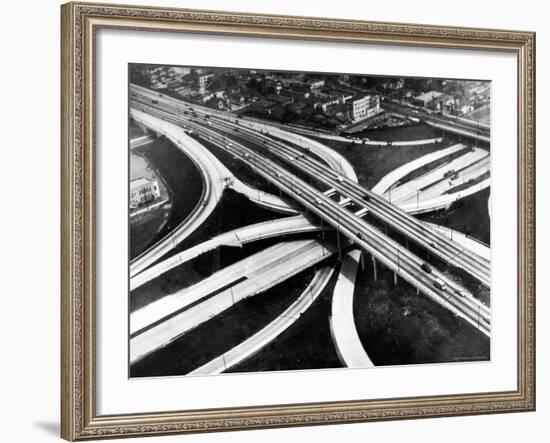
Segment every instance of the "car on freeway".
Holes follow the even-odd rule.
[[[336,180],[341,183],[345,180],[344,179],[343,177],[339,175],[340,176],[337,176]]]
[[[152,102],[152,104],[156,105],[157,103],[158,105],[158,100],[153,99]]]
[[[455,293],[461,297],[466,297],[466,293],[461,289],[457,289],[459,288],[455,289]]]
[[[434,249],[437,249],[438,247],[438,245],[434,242],[430,242],[429,245],[431,247]]]
[[[432,271],[432,270],[431,266],[427,263],[423,262],[421,266],[420,266],[423,271],[427,273],[431,273]]]
[[[319,198],[315,198],[315,200],[316,204],[320,205],[322,204],[322,200]]]
[[[361,240],[365,240],[366,238],[364,234],[361,232],[359,230],[356,234],[357,237]]]
[[[445,290],[446,288],[446,284],[441,279],[437,278],[438,279],[435,279],[433,284],[434,284],[435,287],[441,290]]]

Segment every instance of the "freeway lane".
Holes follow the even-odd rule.
[[[296,201],[321,218],[348,238],[369,252],[378,260],[428,296],[464,319],[489,336],[490,313],[488,309],[472,297],[464,289],[435,269],[428,275],[419,268],[423,261],[418,257],[353,214],[342,209],[338,204],[292,174],[278,164],[248,148],[240,144],[235,140],[219,134],[208,125],[202,125],[144,104],[150,112],[177,123],[190,127],[221,148],[230,152]],[[433,282],[437,279],[445,283],[443,288],[436,287]],[[459,291],[466,296],[458,295]]]
[[[488,286],[490,285],[490,266],[488,261],[479,259],[474,253],[467,258],[472,263],[462,260],[462,255],[469,253],[458,246],[452,247],[452,243],[435,233],[427,232],[421,222],[399,210],[394,206],[378,198],[372,198],[372,203],[378,205],[378,209],[372,208],[374,215],[381,215],[381,211],[387,211],[387,217],[381,220],[390,223],[395,229],[402,230],[406,225],[410,232],[403,231],[403,233],[424,247],[431,247],[430,242],[437,246],[431,248],[431,252],[446,260],[455,260],[454,264],[470,272]],[[281,143],[276,143],[274,152],[284,161],[289,161],[288,153],[292,156],[291,163],[295,166],[300,167],[301,157],[302,152]],[[311,175],[317,178],[332,176],[333,171],[316,161],[306,156],[307,161],[313,166],[317,166],[318,170]],[[363,198],[363,194],[376,197],[373,193],[354,183],[352,187],[358,192],[354,201],[358,204],[369,207]],[[235,119],[231,124],[226,118],[217,124],[222,124],[239,131],[239,136],[247,131],[243,126],[242,119]],[[250,135],[252,141],[260,145],[267,142],[271,145],[275,142],[262,134],[255,133]],[[447,199],[456,200],[457,196],[445,196],[443,200],[448,204]],[[426,236],[432,241],[423,243],[418,240]],[[435,205],[441,205],[441,198],[436,201],[427,203]],[[443,249],[448,249],[447,256],[439,254]],[[332,182],[331,186],[340,187],[338,183]],[[416,208],[406,208],[412,211],[418,210],[418,203]],[[468,191],[463,191],[460,195],[468,195]],[[398,218],[401,224],[394,221],[393,217]],[[201,112],[195,108],[194,112]],[[208,110],[203,112],[208,115]],[[281,152],[287,153],[281,156]],[[178,109],[170,108],[175,111]]]
[[[356,327],[353,307],[356,277],[362,252],[359,250],[352,250],[343,261],[333,293],[330,323],[333,338],[339,358],[344,365],[348,367],[375,367],[367,354],[360,340]]]
[[[490,136],[479,135],[469,129],[465,129],[458,127],[451,123],[452,124],[439,123],[434,121],[428,120],[424,120],[427,124],[441,130],[453,133],[459,135],[473,138],[477,140],[485,143],[490,144],[491,140]]]
[[[380,195],[384,194],[403,177],[425,165],[465,149],[465,145],[461,144],[457,144],[447,148],[425,155],[407,163],[393,170],[383,177],[371,190],[373,192]]]
[[[225,246],[240,247],[245,244],[251,242],[265,239],[280,235],[310,232],[322,230],[323,228],[313,224],[302,215],[298,215],[259,223],[240,228],[224,233],[172,256],[163,261],[156,264],[136,275],[130,279],[130,290],[132,291],[168,271],[178,266],[220,246]]]
[[[489,176],[488,178],[469,186],[468,188],[457,192],[441,195],[437,197],[421,200],[419,204],[416,200],[411,203],[400,205],[402,209],[410,214],[419,214],[427,212],[432,212],[438,210],[443,210],[450,207],[450,205],[454,202],[476,193],[491,186],[491,180]],[[487,274],[487,278],[489,278],[489,274]],[[489,286],[489,282],[485,285]]]
[[[479,182],[478,180],[486,175],[490,167],[490,159],[486,157],[481,160],[469,165],[458,171],[459,177],[454,180],[440,179],[422,188],[418,188],[418,183],[414,182],[406,185],[413,188],[414,193],[399,199],[399,205],[404,205],[416,202],[417,196],[417,192],[421,198],[426,200],[435,198],[444,195],[457,196],[459,193],[452,191],[455,187],[467,184],[471,181]],[[470,186],[475,188],[475,185]]]
[[[197,107],[191,108],[188,104],[190,110],[192,109],[194,114],[194,118],[187,120],[187,118],[183,116],[179,116],[175,121],[182,120],[182,123],[189,125],[189,124],[194,125],[195,129],[202,131],[206,131],[208,134],[212,134],[205,137],[212,140],[213,134],[218,134],[212,130],[211,123],[210,121],[205,121],[210,125],[206,127],[199,125],[197,115],[197,111]],[[383,199],[378,196],[373,194],[375,196],[374,200],[376,200],[381,203],[387,205],[389,210],[397,211],[398,209],[394,206],[389,204]],[[220,142],[220,147],[229,149],[229,146],[224,146],[228,143],[228,139],[226,137],[222,137],[221,144]],[[172,109],[171,108],[170,112],[162,111],[158,111],[161,115],[165,115],[167,118],[173,114],[169,113],[172,111],[177,111]],[[174,100],[170,98],[162,98],[162,103],[166,100],[170,102]],[[409,217],[409,221],[420,223],[416,219]],[[239,134],[242,132],[243,128],[239,127]],[[425,227],[421,225],[420,229],[425,229]],[[209,114],[209,111],[204,111],[205,114]],[[143,103],[144,106],[148,106],[147,103]],[[461,252],[461,249],[458,249],[457,252]],[[328,171],[331,173],[334,173],[329,169]],[[155,107],[151,108],[150,106],[148,108],[155,109]],[[319,166],[324,168],[324,165]],[[203,121],[199,122],[203,124]],[[218,125],[218,123],[215,124]],[[231,143],[228,144],[231,145]],[[230,151],[233,152],[233,150]],[[433,233],[430,234],[433,235]]]
[[[474,252],[487,260],[491,260],[491,250],[489,246],[474,238],[470,237],[463,233],[459,231],[455,230],[433,223],[427,223],[429,227],[436,230],[440,232],[448,238],[453,240],[461,244],[468,249]]]
[[[224,187],[229,186],[237,192],[243,195],[256,204],[265,208],[279,212],[289,214],[295,214],[296,212],[288,203],[279,197],[263,191],[254,188],[244,183],[235,177],[231,171],[222,163],[206,148],[188,135],[178,127],[178,129],[171,127],[171,124],[154,117],[131,107],[130,112],[131,116],[150,128],[159,132],[164,135],[180,131],[179,136],[175,142],[182,144],[183,148],[195,155],[206,167],[205,169],[213,179],[224,183]]]
[[[292,213],[296,212],[289,204],[278,197],[252,188],[236,179],[230,171],[221,164],[218,159],[199,143],[187,135],[182,128],[130,107],[130,114],[133,119],[158,133],[166,136],[180,149],[186,153],[200,171],[205,187],[197,205],[190,215],[168,235],[133,260],[130,265],[130,277],[135,276],[154,263],[187,237],[206,220],[218,203],[227,184],[231,182],[234,190],[243,194],[252,201],[263,207],[285,213]]]
[[[437,197],[443,194],[445,190],[455,186],[454,181],[444,176],[454,170],[458,174],[460,178],[457,183],[461,182],[463,178],[470,177],[474,178],[488,171],[490,164],[488,151],[480,149],[475,149],[449,162],[429,171],[425,174],[410,181],[389,189],[383,196],[388,200],[398,205],[407,203],[418,198],[420,193],[426,194],[422,198],[432,198]]]
[[[320,242],[316,240],[302,240],[300,241],[282,242],[238,262],[216,273],[204,280],[171,296],[165,297],[138,310],[130,315],[130,363],[135,362],[157,349],[164,346],[204,322],[227,309],[245,298],[256,295],[324,260],[335,253],[336,247],[328,242]],[[236,282],[228,288],[228,282]]]
[[[165,132],[168,138],[191,159],[200,173],[204,184],[202,194],[197,205],[187,218],[180,223],[173,231],[154,245],[132,260],[130,264],[130,276],[134,276],[159,259],[195,230],[211,214],[221,197],[224,187],[224,183],[214,165],[201,155],[201,150],[196,141],[187,136],[183,130],[176,126],[165,129],[161,122],[142,112],[130,109],[130,114],[136,121],[149,127],[160,133]]]
[[[413,109],[409,107],[401,105],[397,103],[385,101],[383,107],[392,111],[403,114],[414,119],[421,119],[429,125],[445,131],[475,139],[482,142],[490,144],[490,128],[485,125],[476,125],[476,122],[472,122],[465,119],[447,117],[430,114],[424,111],[417,109],[415,114]]]
[[[330,265],[317,270],[312,280],[296,301],[291,304],[285,311],[274,320],[262,329],[238,345],[207,363],[187,374],[188,375],[209,375],[221,373],[235,366],[261,350],[275,339],[299,319],[322,293],[334,273],[335,265]]]
[[[214,115],[219,119],[249,127],[259,132],[263,131],[267,133],[271,133],[279,138],[291,143],[307,146],[311,151],[322,159],[333,169],[340,172],[351,180],[357,182],[357,177],[353,167],[346,158],[323,144],[302,136],[285,130],[281,127],[276,125],[268,124],[266,122],[247,117],[243,118],[233,116],[222,111],[218,111],[198,105],[192,105],[184,101],[175,99],[132,84],[130,91],[130,99],[137,99],[139,103],[151,105],[153,100],[159,102],[158,105],[167,104],[170,110],[178,114],[182,117],[187,115],[190,119],[190,113],[205,115]],[[145,101],[141,100],[145,97]]]
[[[467,250],[437,233],[427,229],[423,223],[370,191],[353,182],[348,181],[314,159],[306,155],[301,151],[279,142],[273,140],[261,134],[254,134],[243,129],[241,124],[239,130],[239,137],[247,136],[250,141],[268,149],[282,160],[302,170],[331,188],[339,191],[343,197],[351,198],[355,204],[368,210],[373,214],[399,231],[418,244],[456,266],[461,267],[488,286],[490,286],[490,262]],[[486,151],[477,150],[472,153],[482,158],[487,155]],[[219,123],[229,131],[232,128],[228,122]],[[461,194],[466,195],[466,191]]]

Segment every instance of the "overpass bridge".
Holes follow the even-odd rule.
[[[132,106],[146,107],[147,111],[161,118],[192,129],[212,143],[230,153],[282,191],[295,201],[372,255],[374,262],[379,261],[428,296],[460,316],[486,334],[490,335],[490,314],[488,308],[478,301],[466,290],[435,268],[429,273],[424,272],[420,266],[425,262],[407,248],[385,235],[358,216],[354,212],[342,207],[336,202],[283,167],[266,156],[262,155],[239,142],[236,138],[221,134],[204,121],[200,123],[194,118],[182,118],[179,112],[168,112],[155,106],[132,99]],[[435,281],[441,281],[442,285],[436,285]],[[336,180],[340,184],[345,181]]]
[[[339,195],[342,206],[352,204],[360,211],[361,216],[369,213],[387,224],[410,240],[424,248],[430,253],[455,266],[465,270],[484,284],[490,287],[490,262],[437,232],[428,228],[420,221],[373,192],[344,177],[308,154],[307,147],[300,149],[287,143],[275,140],[270,136],[279,137],[279,129],[273,135],[269,131],[269,125],[260,125],[257,131],[249,127],[245,119],[229,118],[222,112],[223,118],[217,119],[219,113],[211,114],[209,109],[201,110],[194,105],[193,110],[197,116],[201,113],[207,120],[209,129],[214,121],[217,128],[229,136],[247,139],[250,143],[269,151],[280,160],[305,173],[328,188],[324,194],[328,196]],[[157,101],[165,112],[177,114],[182,109],[172,104],[165,105]],[[183,114],[187,124],[192,122]],[[484,150],[472,155],[483,154]],[[147,105],[147,100],[141,104]],[[198,124],[198,118],[193,122]]]

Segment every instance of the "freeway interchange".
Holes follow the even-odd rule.
[[[432,264],[427,266],[426,261],[409,248],[409,241],[430,255],[468,274],[486,287],[490,287],[490,261],[448,238],[377,194],[359,185],[354,178],[344,173],[345,169],[323,159],[305,137],[295,138],[272,125],[185,102],[132,84],[130,90],[130,113],[133,118],[147,117],[157,119],[156,132],[162,127],[164,133],[174,133],[183,128],[187,134],[216,146],[234,157],[279,190],[298,211],[312,214],[325,225],[336,231],[338,243],[329,247],[331,254],[338,254],[341,259],[344,248],[355,247],[371,255],[374,264],[381,263],[419,291],[468,322],[484,334],[490,336],[491,310],[452,278]],[[182,310],[181,305],[159,311],[149,306],[131,314],[130,322],[133,362],[186,331],[173,320],[175,311]],[[405,246],[369,221],[369,216],[406,238]],[[171,325],[163,340],[152,332],[156,327],[166,331],[167,324]],[[132,278],[140,279],[140,273],[147,273],[148,266],[142,266]],[[155,346],[148,345],[147,336],[154,337]],[[152,264],[159,259],[157,254],[148,264]],[[140,260],[148,260],[146,254]]]

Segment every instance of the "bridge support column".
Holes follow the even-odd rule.
[[[420,293],[420,292],[418,288],[416,288],[416,294],[419,295]]]
[[[393,277],[394,275],[394,286],[398,285],[397,284],[397,274],[394,270]]]
[[[362,251],[360,255],[361,270],[364,270],[365,269],[365,265],[364,254]]]
[[[342,257],[341,246],[340,234],[338,230],[336,230],[337,240],[338,256],[338,260],[341,261],[342,261]]]
[[[134,120],[135,124],[136,122],[138,126],[145,134],[148,134],[150,132],[148,128],[142,123],[141,122],[137,122]]]
[[[373,254],[371,257],[372,258],[373,270],[374,279],[376,282],[377,278],[377,270],[376,259]]]

